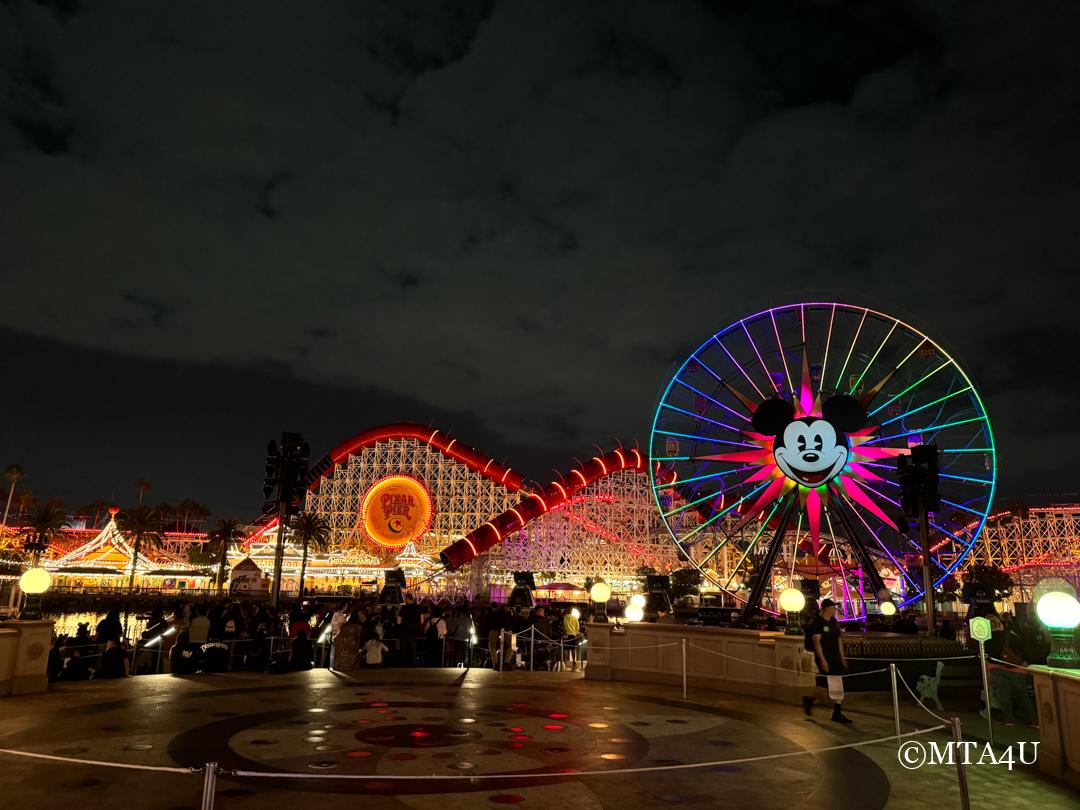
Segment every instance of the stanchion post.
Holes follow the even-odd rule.
[[[894,716],[895,728],[898,746],[901,741],[901,729],[899,707],[899,699],[897,681],[897,671],[895,662],[889,664]]]
[[[219,766],[217,762],[209,762],[205,764],[202,796],[200,810],[212,810],[214,803],[214,798],[216,787],[216,782]]]
[[[962,810],[970,810],[970,801],[963,756],[961,721],[959,717],[952,717],[951,722],[955,749],[953,753],[957,771],[957,778]]]
[[[687,698],[687,640],[684,636],[681,640],[682,670],[682,696],[685,701]]]
[[[994,742],[991,705],[992,701],[988,678],[985,650],[985,646],[983,641],[978,641],[981,674],[986,711],[987,724],[988,728],[988,739],[991,746],[993,746]]]
[[[535,647],[535,624],[530,627],[529,665],[530,671],[534,671]]]
[[[497,664],[499,671],[499,677],[502,678],[503,674],[505,658],[505,629],[500,629],[499,636],[498,659]]]

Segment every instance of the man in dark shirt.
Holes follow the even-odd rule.
[[[416,664],[416,639],[420,632],[420,608],[416,605],[412,594],[405,594],[405,603],[401,608],[398,615],[398,628],[400,659],[400,666],[411,667]]]
[[[828,691],[828,676],[843,676],[847,670],[847,663],[840,637],[841,631],[839,624],[835,617],[836,610],[834,601],[826,598],[821,604],[819,615],[811,622],[805,633],[805,646],[807,650],[814,653],[815,662],[820,674],[817,679],[818,688]],[[834,701],[833,722],[849,723],[852,721],[842,714],[842,698]],[[811,696],[803,699],[805,713],[809,716],[816,698]]]

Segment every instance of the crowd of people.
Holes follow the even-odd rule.
[[[213,602],[180,600],[171,605],[159,604],[150,611],[139,639],[125,641],[126,617],[122,619],[120,606],[112,607],[94,629],[81,623],[75,636],[56,637],[50,657],[50,679],[60,681],[121,677],[132,674],[140,655],[146,659],[138,671],[162,671],[162,659],[168,659],[170,671],[178,674],[243,668],[273,671],[302,670],[325,665],[341,671],[388,666],[489,666],[507,668],[531,664],[535,668],[577,668],[583,635],[579,609],[571,606],[516,609],[494,604],[475,605],[463,600],[418,601],[408,593],[401,605],[379,605],[373,597],[338,600],[309,600],[282,614],[257,600],[224,598]]]

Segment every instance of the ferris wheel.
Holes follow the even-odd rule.
[[[936,586],[949,577],[977,541],[993,502],[996,476],[996,454],[990,422],[972,382],[955,360],[929,337],[895,317],[866,308],[837,303],[805,303],[774,308],[743,318],[705,340],[679,367],[663,390],[653,421],[650,442],[652,488],[661,517],[683,557],[700,570],[708,586],[729,594],[748,616],[796,578],[827,580],[846,618],[866,616],[866,602],[893,598],[902,606],[922,597],[922,579],[909,573],[911,559],[922,552],[919,540],[905,523],[897,457],[922,444],[938,450],[940,506],[929,517],[931,573]]]

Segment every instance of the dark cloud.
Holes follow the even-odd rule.
[[[348,402],[374,391],[375,402],[407,402],[413,419],[466,414],[482,439],[520,453],[561,457],[612,436],[644,438],[655,397],[674,363],[712,331],[767,305],[831,297],[894,312],[933,335],[971,371],[987,402],[1002,446],[1002,476],[1017,491],[1075,487],[1076,474],[1033,446],[1055,444],[1059,459],[1080,456],[1080,441],[1067,416],[1080,391],[1071,367],[1080,247],[1080,104],[1080,8],[1064,3],[769,0],[762,2],[326,2],[296,10],[252,0],[235,0],[226,14],[214,3],[159,6],[16,2],[0,4],[0,231],[5,325],[33,347],[62,345],[93,367],[101,357],[125,371],[110,378],[116,392],[197,368],[219,388],[231,379],[299,391],[257,428],[248,416],[271,398],[208,411],[193,400],[168,429],[222,436],[222,459],[242,434],[256,448],[283,426],[328,425],[307,402]],[[31,434],[63,434],[73,453],[93,428],[73,404],[28,409]],[[136,476],[179,467],[152,449],[147,432],[117,464]],[[238,503],[237,477],[189,494]],[[346,432],[393,409],[373,408],[333,424]],[[162,389],[162,414],[177,407]],[[58,490],[83,485],[57,477]]]

